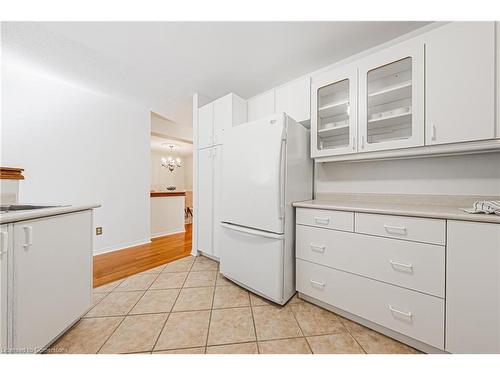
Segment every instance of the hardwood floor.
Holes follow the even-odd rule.
[[[182,258],[190,254],[192,245],[192,224],[186,224],[186,233],[175,234],[152,239],[151,243],[95,256],[93,260],[94,269],[93,274],[93,285],[95,287],[159,266],[168,262]]]

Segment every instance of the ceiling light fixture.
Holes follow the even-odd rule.
[[[181,166],[181,160],[179,157],[175,158],[171,155],[172,156],[168,156],[168,158],[162,157],[161,160],[161,165],[166,168],[171,172],[173,172],[176,168],[180,168]],[[162,144],[162,146],[164,145],[170,148],[170,153],[173,154],[173,149],[177,146],[173,144]]]

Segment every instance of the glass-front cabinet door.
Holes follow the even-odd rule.
[[[360,135],[358,151],[361,152],[424,146],[424,46],[420,40],[416,40],[402,43],[396,46],[371,55],[359,62],[359,105],[359,131]]]
[[[325,73],[313,79],[312,86],[311,157],[331,156],[356,152],[357,148],[357,68],[353,66],[348,66]]]

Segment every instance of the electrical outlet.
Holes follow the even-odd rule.
[[[102,235],[102,227],[96,227],[96,235]]]

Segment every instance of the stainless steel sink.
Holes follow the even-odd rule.
[[[1,205],[0,207],[0,211],[3,212],[19,211],[30,210],[48,208],[57,207],[57,206],[37,205],[29,205],[16,204],[12,205]]]

